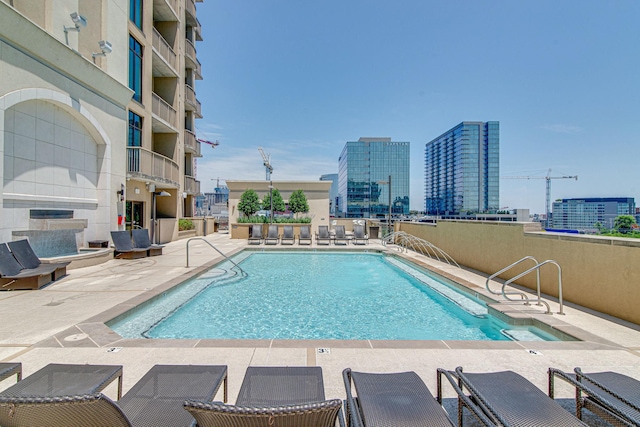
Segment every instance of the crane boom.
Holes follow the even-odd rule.
[[[273,168],[270,163],[270,154],[265,154],[265,153],[262,147],[258,147],[258,151],[259,151],[262,157],[266,172],[266,179],[268,182],[271,178],[271,173],[273,172]]]
[[[549,228],[550,224],[549,220],[551,211],[551,179],[573,179],[578,180],[578,175],[572,176],[565,175],[561,176],[551,176],[551,169],[549,169],[546,176],[505,176],[501,179],[546,179],[546,191],[545,210],[546,216],[545,227]]]

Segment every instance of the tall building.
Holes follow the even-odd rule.
[[[346,143],[339,158],[338,189],[339,207],[340,215],[349,218],[383,218],[388,215],[390,201],[392,216],[409,215],[409,200],[410,180],[409,176],[410,142],[394,142],[389,138],[361,138],[357,141]]]
[[[487,122],[463,122],[426,144],[425,151],[425,212],[430,215],[455,215],[496,211],[499,207],[499,121]]]
[[[636,209],[634,198],[572,198],[554,202],[552,212],[552,224],[554,229],[569,229],[587,231],[596,231],[596,222],[607,228],[613,228],[615,218],[620,215],[628,215],[635,216]]]
[[[330,204],[329,209],[330,215],[334,216],[336,213],[336,209],[339,198],[338,197],[338,174],[325,174],[320,176],[320,181],[331,181],[332,183],[329,193],[329,202]]]
[[[164,242],[177,237],[177,219],[193,215],[200,183],[195,178],[196,158],[200,156],[200,144],[194,133],[194,119],[201,117],[201,106],[195,95],[194,84],[202,75],[195,49],[195,42],[202,39],[194,0],[55,0],[0,0],[0,135],[0,150],[2,154],[3,197],[0,202],[2,241],[10,240],[18,233],[52,229],[80,230],[76,237],[80,246],[93,239],[109,239],[111,230],[139,227],[155,230],[156,240]],[[154,227],[154,217],[159,219],[161,227]]]

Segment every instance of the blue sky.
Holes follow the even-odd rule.
[[[221,141],[215,150],[204,144],[197,171],[202,191],[212,191],[217,179],[265,179],[265,173],[258,147],[271,154],[274,180],[317,180],[321,174],[337,173],[338,158],[345,143],[363,136],[378,136],[411,143],[411,209],[424,209],[424,144],[463,121],[500,121],[501,130],[500,175],[544,177],[550,168],[553,176],[579,175],[578,181],[566,179],[552,180],[552,198],[589,197],[636,197],[640,206],[640,23],[640,0],[477,0],[449,1],[405,0],[207,0],[197,4],[204,40],[196,46],[205,79],[196,83],[197,98],[202,102],[204,118],[196,121],[198,138]],[[533,212],[544,213],[545,179],[500,179],[500,207],[529,208]]]

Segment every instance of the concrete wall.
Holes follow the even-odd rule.
[[[451,255],[458,263],[490,275],[526,256],[533,256],[540,262],[551,260],[558,262],[562,269],[563,296],[566,300],[640,325],[640,311],[637,306],[640,299],[640,270],[637,265],[640,254],[640,240],[542,232],[538,223],[509,223],[444,220],[436,224],[398,223],[396,229],[427,240]],[[558,271],[553,265],[546,265],[541,268],[541,292],[554,296],[558,295]],[[515,268],[501,278],[506,280],[532,266],[534,262],[524,262],[522,268]],[[535,289],[535,273],[517,281],[522,285]]]

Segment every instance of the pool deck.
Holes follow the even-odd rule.
[[[186,239],[166,244],[163,255],[135,260],[110,260],[103,264],[70,270],[68,276],[38,291],[0,291],[0,362],[22,362],[24,377],[50,363],[118,364],[124,366],[123,391],[127,391],[154,364],[228,364],[230,403],[234,402],[247,366],[304,365],[322,367],[327,398],[345,398],[341,371],[348,367],[356,371],[377,372],[416,371],[432,392],[436,393],[436,369],[463,366],[467,372],[514,370],[527,378],[543,390],[547,390],[547,368],[554,367],[569,371],[578,366],[585,372],[612,370],[640,379],[640,328],[564,303],[565,316],[543,314],[544,306],[500,303],[493,306],[500,311],[517,317],[538,319],[565,333],[584,339],[570,342],[414,341],[329,341],[233,340],[124,340],[105,326],[103,322],[180,282],[189,276],[221,260],[221,256],[202,241],[192,241],[189,250],[190,267],[186,268]],[[431,267],[466,284],[480,295],[489,295],[484,288],[485,277],[412,253],[403,255]],[[231,240],[228,234],[216,233],[205,238],[227,255],[246,248],[267,250],[309,248],[305,246],[249,246],[245,240]],[[329,246],[333,250],[387,250],[399,253],[395,248],[381,246],[378,240],[372,240],[368,246]],[[569,387],[559,386],[557,396],[569,400],[574,394]],[[0,391],[9,387],[16,379],[0,381]],[[558,312],[558,302],[547,298],[553,312]],[[115,385],[106,389],[106,394],[115,398]],[[446,396],[451,398],[455,393],[446,386]],[[327,249],[314,243],[312,249]]]

